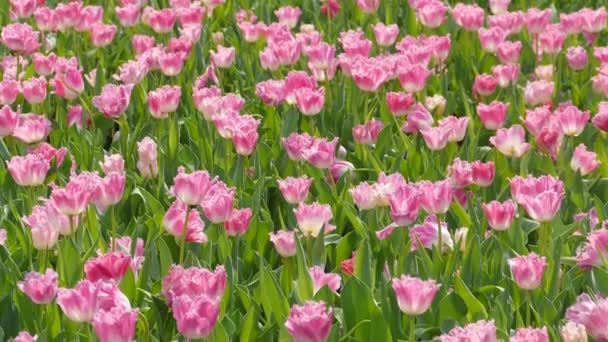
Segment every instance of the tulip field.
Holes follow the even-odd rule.
[[[0,0],[0,341],[48,341],[151,342],[180,341],[351,342],[428,341],[451,342],[608,342],[608,41],[606,1],[599,0],[162,0]]]

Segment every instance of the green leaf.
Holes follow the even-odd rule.
[[[285,321],[289,311],[289,305],[285,296],[281,290],[276,279],[272,274],[267,266],[261,267],[260,276],[261,303],[268,317],[274,315],[277,321],[281,324]]]
[[[369,287],[373,289],[373,276],[370,247],[368,239],[363,239],[360,243],[357,250],[357,254],[355,258],[354,267],[354,275],[358,278]]]
[[[460,296],[456,293],[452,292],[442,299],[439,304],[439,321],[443,321],[447,319],[462,320],[468,312],[466,304]]]
[[[365,341],[392,341],[390,329],[381,312],[374,298],[370,289],[360,280],[355,277],[351,277],[346,283],[341,292],[344,320],[345,331],[354,331],[353,337]],[[372,321],[368,324],[357,327],[361,322],[367,320]]]
[[[164,278],[168,273],[170,268],[173,264],[172,256],[170,251],[163,239],[159,239],[157,245],[158,243],[158,248],[160,256],[160,266],[161,278]]]
[[[301,239],[297,238],[297,251],[296,255],[297,261],[297,270],[298,274],[297,285],[297,292],[299,299],[303,302],[312,298],[313,296],[313,285],[312,280],[310,276],[308,264],[306,259],[306,255],[300,240]],[[305,239],[312,239],[312,237],[305,237]]]
[[[472,294],[463,281],[459,276],[454,277],[455,288],[455,292],[463,299],[467,306],[469,313],[468,315],[469,319],[474,319],[476,314],[481,313],[484,319],[488,318],[487,312],[483,304]]]

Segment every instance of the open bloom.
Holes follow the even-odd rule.
[[[508,128],[502,128],[497,131],[495,136],[491,137],[490,141],[496,148],[499,151],[505,155],[520,158],[530,149],[531,145],[525,141],[525,132],[522,126],[516,124]]]
[[[184,268],[179,265],[174,265],[170,268],[169,273],[162,281],[162,293],[166,300],[169,306],[173,306],[174,301],[179,297],[184,296],[188,298],[206,297],[210,299],[215,303],[220,303],[226,286],[226,272],[223,266],[217,265],[214,271],[209,269],[197,267]]]
[[[108,118],[116,118],[122,114],[126,110],[129,105],[133,85],[119,85],[107,84],[102,88],[102,92],[100,95],[93,97],[92,102],[94,106]]]
[[[181,201],[191,206],[197,205],[201,203],[213,185],[217,182],[217,178],[211,178],[207,171],[195,171],[189,174],[185,170],[183,166],[178,167],[178,173],[174,179],[174,185],[171,190],[172,194]]]
[[[417,188],[411,185],[405,184],[400,186],[394,191],[389,194],[390,213],[392,222],[400,226],[405,226],[414,222],[418,216],[420,206],[419,199],[420,194]]]
[[[560,330],[560,334],[564,342],[587,342],[588,338],[585,326],[581,324],[572,321],[568,321]]]
[[[130,342],[134,339],[135,333],[135,326],[137,321],[138,313],[138,309],[132,309],[119,306],[115,306],[109,310],[98,310],[91,321],[97,336],[101,342]]]
[[[539,287],[541,284],[546,265],[546,259],[534,253],[531,253],[525,256],[519,256],[508,260],[509,265],[515,281],[520,288],[526,290],[533,290]]]
[[[120,282],[127,271],[131,264],[131,257],[123,253],[111,252],[88,260],[85,264],[84,269],[86,279],[92,282],[95,282],[99,280],[113,280],[117,282]]]
[[[578,296],[576,303],[567,309],[565,316],[567,320],[583,325],[586,329],[588,334],[596,340],[599,341],[604,341],[608,339],[608,299],[601,296],[597,296],[594,301],[588,294],[584,293]]]
[[[93,193],[91,198],[99,212],[103,213],[109,207],[119,203],[122,198],[125,188],[126,178],[124,174],[116,172],[111,172],[104,177],[100,179]]]
[[[229,219],[224,222],[224,227],[227,235],[231,236],[244,235],[248,229],[250,220],[252,216],[252,212],[250,208],[246,208],[242,209],[232,209]]]
[[[235,47],[225,47],[221,45],[217,45],[217,51],[210,51],[210,58],[212,62],[216,67],[221,68],[228,68],[234,63],[235,59]]]
[[[577,257],[577,263],[580,268],[584,270],[589,270],[594,266],[601,266],[604,260],[608,259],[608,230],[602,228],[591,232],[588,234],[586,243],[579,251]]]
[[[57,295],[57,303],[60,307],[65,315],[71,320],[75,322],[90,322],[95,315],[97,303],[97,286],[92,282],[88,280],[81,280],[74,289],[59,288]]]
[[[411,243],[411,250],[416,251],[419,247],[430,249],[436,247],[443,252],[447,251],[453,248],[453,241],[447,228],[447,224],[442,221],[440,229],[436,216],[432,215],[427,217],[422,224],[417,224],[410,229],[409,236]],[[441,234],[441,248],[439,245],[439,234]]]
[[[394,44],[399,34],[399,26],[395,24],[387,25],[382,24],[384,23],[378,23],[374,25],[373,30],[376,41],[376,43],[380,46],[386,47]]]
[[[394,278],[392,281],[392,286],[396,295],[399,307],[401,311],[408,315],[415,316],[419,315],[428,310],[432,303],[435,296],[441,285],[437,284],[434,280],[424,280],[407,275],[403,275],[399,278]]]
[[[521,328],[516,332],[515,336],[511,337],[510,340],[512,342],[549,342],[549,338],[547,328],[543,327],[544,328]]]
[[[296,255],[295,231],[280,230],[275,233],[270,233],[270,241],[274,244],[275,248],[279,254],[283,257],[290,257]]]
[[[510,104],[498,101],[494,101],[488,105],[481,103],[477,106],[477,111],[483,124],[485,128],[492,130],[497,130],[503,126],[506,120],[507,114],[507,110],[509,105]]]
[[[28,24],[16,23],[10,24],[3,27],[0,35],[0,39],[5,46],[16,53],[28,55],[32,53],[38,49],[39,45],[38,39],[39,33],[35,31]]]
[[[56,294],[58,286],[58,276],[56,272],[51,269],[47,269],[45,273],[43,274],[35,272],[28,272],[25,276],[24,280],[17,283],[17,287],[31,299],[35,304],[47,304],[53,301]]]
[[[172,306],[174,319],[176,320],[177,330],[188,339],[198,339],[205,338],[210,334],[214,327],[219,316],[219,304],[202,294],[194,298],[184,295],[176,298],[173,302]]]
[[[335,159],[335,150],[338,142],[337,138],[333,140],[329,141],[324,138],[314,138],[312,143],[309,147],[303,150],[303,155],[304,159],[312,165],[320,169],[327,169],[334,163]]]
[[[358,126],[353,127],[352,132],[353,138],[357,143],[362,144],[370,145],[376,143],[379,135],[384,126],[381,120],[372,119],[364,124],[356,125]]]
[[[222,183],[216,183],[210,190],[208,195],[200,204],[207,219],[216,224],[223,223],[229,219],[233,209],[234,195],[235,189],[226,187],[226,185]]]
[[[309,269],[309,273],[311,278],[313,282],[313,292],[316,294],[319,290],[325,286],[327,286],[332,292],[336,292],[340,286],[341,282],[340,274],[334,273],[325,273],[322,267],[315,265]]]
[[[285,325],[289,334],[293,337],[295,342],[307,342],[311,341],[326,342],[331,329],[333,318],[333,312],[332,308],[327,309],[324,302],[317,302],[309,301],[301,305],[294,305],[291,309]]]
[[[324,226],[328,224],[329,220],[331,220],[333,216],[330,205],[326,204],[320,204],[316,202],[311,204],[300,203],[298,208],[294,209],[294,211],[299,228],[305,236],[317,237]]]
[[[581,134],[590,118],[590,111],[582,111],[575,106],[570,104],[562,104],[555,110],[554,117],[563,134],[570,136],[577,136]]]
[[[552,97],[554,89],[554,83],[549,81],[543,80],[527,82],[524,92],[524,99],[526,103],[531,106],[543,105],[551,102]]]
[[[11,135],[16,127],[18,123],[19,117],[19,113],[14,111],[7,105],[3,105],[0,109],[0,137]]]
[[[39,104],[45,101],[46,96],[47,84],[46,79],[42,76],[37,78],[33,77],[23,82],[21,91],[25,99],[31,104]]]
[[[423,181],[417,184],[420,196],[420,204],[424,210],[431,214],[442,214],[448,212],[452,199],[452,186],[449,180],[444,180],[433,183],[429,181]]]
[[[156,143],[150,137],[146,137],[137,143],[137,150],[138,156],[137,167],[141,175],[146,178],[153,178],[158,174],[157,147]]]
[[[587,175],[595,170],[600,164],[596,153],[588,150],[584,144],[579,144],[575,149],[570,164],[571,168],[575,171],[580,171],[583,176]]]
[[[185,216],[187,208],[186,204],[178,200],[173,203],[166,213],[163,219],[163,224],[166,231],[177,239],[183,239],[184,233]],[[204,233],[205,225],[201,218],[200,214],[196,208],[192,208],[188,214],[188,222],[185,231],[186,236],[184,241],[189,242],[203,243],[207,242],[207,235]]]
[[[14,137],[27,144],[35,143],[44,140],[50,132],[52,124],[50,120],[44,116],[31,113],[29,114],[20,114],[18,120],[17,125],[14,129],[12,134]]]

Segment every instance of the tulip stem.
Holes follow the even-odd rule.
[[[49,249],[45,249],[43,250],[39,250],[38,269],[40,273],[43,273],[45,269],[47,264],[48,250]]]
[[[110,215],[111,223],[112,235],[111,239],[112,239],[111,247],[111,251],[114,252],[117,239],[116,228],[115,213],[114,206],[111,206],[110,209]]]
[[[189,214],[189,205],[186,205],[185,216],[182,234],[181,240],[180,253],[179,258],[179,262],[180,266],[183,263],[184,259],[185,247],[186,245],[187,229]]]
[[[527,299],[526,306],[526,327],[530,327],[531,317],[531,295],[529,291],[525,291]]]
[[[437,226],[438,242],[438,246],[439,258],[440,262],[442,258],[442,252],[443,248],[442,243],[442,228],[441,223],[442,225],[441,215],[439,214],[436,215],[437,221]]]
[[[409,318],[409,335],[408,340],[409,342],[413,342],[416,341],[415,330],[415,324],[416,316],[408,316]]]

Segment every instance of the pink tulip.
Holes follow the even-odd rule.
[[[51,303],[57,293],[58,283],[58,276],[56,272],[49,268],[44,274],[33,272],[28,272],[25,276],[24,280],[17,283],[17,287],[31,299],[35,304],[47,304]]]
[[[228,236],[235,236],[240,235],[240,236],[244,235],[247,231],[252,216],[252,212],[250,208],[245,208],[243,209],[233,209],[228,220],[224,222],[224,227],[226,232]]]
[[[296,26],[300,16],[302,12],[300,8],[296,7],[288,6],[283,6],[273,12],[277,17],[280,24],[287,26],[289,28],[293,28]]]
[[[441,335],[436,339],[440,342],[449,342],[470,341],[472,340],[489,342],[498,341],[497,334],[497,329],[493,320],[491,321],[480,320],[476,322],[468,324],[462,327],[455,327],[450,330],[449,333]]]
[[[507,156],[511,156],[516,158],[520,158],[531,148],[530,144],[526,143],[525,136],[525,132],[522,126],[518,125],[514,125],[509,128],[502,128],[497,131],[495,136],[491,137],[490,141],[496,148],[500,152]]]
[[[390,213],[392,222],[400,226],[406,226],[413,223],[418,216],[420,205],[419,200],[420,192],[413,186],[405,184],[405,185],[400,186],[393,192],[389,194]]]
[[[500,27],[493,27],[488,29],[480,28],[478,33],[481,46],[485,51],[491,53],[495,53],[498,47],[502,45],[506,38],[507,32],[503,31]]]
[[[523,121],[526,127],[530,133],[534,136],[538,136],[543,128],[549,124],[552,114],[547,105],[534,108],[533,110],[526,110],[525,118]]]
[[[444,127],[450,130],[448,142],[458,142],[463,140],[466,134],[466,133],[470,118],[465,116],[465,117],[446,116],[438,121],[439,127]]]
[[[453,242],[445,222],[442,222],[440,230],[439,227],[436,216],[432,215],[433,216],[427,216],[422,224],[413,225],[409,232],[409,236],[411,243],[411,251],[417,251],[419,247],[430,249],[434,247],[439,248],[439,234],[441,234],[441,251],[445,252],[453,248]]]
[[[549,82],[544,80],[537,81],[527,82],[524,93],[524,99],[526,103],[531,106],[543,105],[551,102],[552,94],[553,96],[554,86],[553,82]]]
[[[284,89],[285,99],[289,104],[296,104],[296,93],[303,88],[313,90],[317,89],[317,83],[315,79],[303,71],[290,71],[285,79],[284,85]]]
[[[490,161],[491,162],[484,163],[480,161],[475,161],[471,163],[472,173],[472,179],[473,183],[481,187],[486,187],[490,186],[493,182],[495,173],[495,167],[494,163]]]
[[[312,165],[320,169],[327,169],[334,163],[335,159],[335,150],[338,142],[337,138],[333,140],[329,141],[324,138],[315,138],[310,146],[303,151],[303,156],[306,161]]]
[[[131,257],[122,253],[112,252],[90,259],[85,263],[84,268],[86,279],[92,282],[96,282],[99,280],[105,280],[103,281],[113,280],[119,283],[126,273],[131,263]]]
[[[588,341],[588,338],[585,326],[581,324],[573,322],[574,321],[569,321],[561,328],[560,333],[561,337],[564,342],[584,342]]]
[[[308,116],[313,116],[319,113],[322,109],[324,105],[325,101],[325,90],[322,86],[317,90],[313,90],[306,88],[302,88],[295,92],[295,97],[296,103],[299,110],[303,115]]]
[[[136,55],[141,55],[155,46],[156,44],[155,38],[150,36],[139,34],[137,34],[132,36],[131,42]]]
[[[501,62],[505,64],[515,64],[519,60],[521,52],[523,46],[521,42],[519,41],[512,42],[508,41],[504,41],[497,45],[496,49],[496,53]]]
[[[608,257],[608,230],[604,228],[589,232],[586,243],[578,252],[577,257],[577,265],[583,270],[590,270],[594,266],[601,266],[604,264],[604,260]]]
[[[52,205],[63,214],[69,216],[76,216],[83,212],[87,208],[93,192],[89,188],[80,182],[69,181],[65,188],[56,188],[52,190],[50,198]]]
[[[333,311],[331,307],[327,309],[324,302],[318,302],[308,301],[301,305],[295,305],[291,308],[285,325],[290,336],[292,336],[295,342],[306,342],[311,341],[326,342],[331,329],[333,318]]]
[[[42,54],[38,53],[34,53],[32,56],[32,62],[34,66],[34,70],[40,75],[45,76],[50,76],[54,71],[57,58],[54,53],[50,53],[46,56]]]
[[[396,116],[404,116],[408,114],[411,108],[415,101],[413,95],[413,94],[408,93],[390,92],[386,92],[386,100],[389,110]]]
[[[482,206],[486,217],[491,228],[498,231],[502,231],[506,230],[512,226],[513,220],[515,216],[515,207],[512,201],[508,199],[508,201],[501,203],[497,201],[493,201],[487,204],[484,203]]]
[[[606,23],[607,13],[605,7],[601,7],[595,10],[584,8],[579,11],[581,17],[582,25],[582,30],[587,33],[598,33],[602,31],[606,27]]]
[[[338,0],[321,0],[320,12],[331,19],[334,19],[338,14],[340,10],[340,4]]]
[[[66,114],[66,118],[68,126],[69,127],[71,127],[75,125],[78,129],[82,129],[84,122],[83,113],[83,109],[81,105],[76,105],[72,106],[69,106]],[[88,120],[87,123],[88,125]]]
[[[16,342],[35,342],[38,340],[38,336],[37,335],[33,336],[31,335],[26,331],[21,331],[16,337],[11,340],[11,341]]]
[[[476,76],[474,82],[472,90],[474,94],[481,96],[488,96],[492,94],[496,89],[497,84],[496,80],[492,75],[486,74],[481,74]]]
[[[357,6],[365,13],[370,14],[376,12],[378,9],[380,4],[380,0],[357,0]]]
[[[148,72],[148,67],[143,61],[135,60],[125,62],[118,67],[118,73],[114,77],[115,79],[120,81],[124,84],[137,84],[143,80],[146,76]]]
[[[15,15],[18,18],[27,18],[31,16],[34,12],[38,4],[38,0],[9,0],[10,6],[10,11],[11,15]]]
[[[577,136],[581,134],[590,118],[590,111],[581,111],[575,106],[571,104],[566,104],[564,105],[560,105],[555,111],[554,116],[559,126],[564,134],[570,136]]]
[[[228,127],[232,138],[236,153],[242,156],[249,156],[254,152],[259,136],[257,130],[261,122],[260,120],[251,115],[242,115],[238,116],[236,122],[233,127]]]
[[[176,111],[180,101],[181,93],[181,86],[174,86],[166,85],[148,93],[148,103],[150,112],[154,118],[159,119],[167,118],[169,114]]]
[[[379,135],[381,131],[384,127],[384,124],[380,121],[372,118],[371,120],[364,124],[356,125],[358,126],[353,127],[352,132],[353,138],[356,143],[367,145],[371,145],[376,143]]]
[[[111,84],[107,84],[102,88],[102,92],[99,96],[94,96],[92,100],[93,105],[107,117],[110,118],[116,118],[126,111],[126,110],[129,105],[133,85],[121,85],[119,86]]]
[[[121,154],[113,154],[111,155],[105,155],[104,160],[99,162],[99,164],[104,173],[107,175],[110,173],[115,172],[120,174],[124,174],[124,160]]]
[[[0,105],[9,105],[13,103],[16,99],[19,93],[19,83],[13,80],[5,80],[0,81]]]
[[[223,223],[229,219],[233,208],[235,188],[228,188],[222,183],[216,183],[210,190],[208,194],[200,204],[206,217],[213,223],[218,224]]]
[[[596,340],[600,341],[608,339],[608,299],[601,296],[597,296],[594,301],[588,294],[584,293],[578,296],[576,303],[567,309],[565,316],[569,321],[575,322],[584,325],[588,334]]]
[[[278,181],[279,190],[280,190],[285,200],[290,204],[299,204],[300,202],[304,202],[309,193],[309,189],[311,185],[313,180],[305,176],[298,178],[288,177],[283,180]]]
[[[220,312],[218,303],[215,302],[203,295],[192,298],[184,295],[177,297],[174,301],[172,306],[174,319],[176,320],[177,330],[188,339],[197,339],[206,338],[214,328]]]
[[[588,62],[588,58],[586,50],[580,46],[574,47],[569,47],[566,54],[566,59],[570,67],[574,70],[580,70],[584,69]]]
[[[402,87],[406,93],[413,93],[418,92],[424,89],[427,80],[431,73],[426,67],[416,64],[411,65],[406,65],[399,68],[399,79]]]
[[[200,27],[206,13],[206,7],[202,7],[198,5],[188,3],[185,7],[178,9],[178,18],[180,23],[182,27]]]
[[[123,27],[131,27],[135,26],[138,22],[140,17],[140,9],[138,5],[129,4],[131,5],[126,5],[122,7],[115,7],[116,16],[118,17],[119,21]]]
[[[315,139],[306,133],[299,134],[297,133],[292,133],[286,138],[281,138],[281,144],[285,149],[290,159],[294,161],[300,161],[305,160],[304,153],[307,150],[312,147],[314,140]]]
[[[36,249],[45,249],[50,246],[53,246],[57,238],[59,233],[63,235],[68,235],[71,233],[70,228],[70,220],[68,216],[62,214],[47,201],[44,206],[37,205],[33,207],[31,215],[22,219],[23,222],[32,229],[32,234],[34,245],[40,247]]]
[[[21,114],[19,116],[17,125],[14,129],[12,134],[14,137],[27,144],[32,144],[45,139],[51,131],[51,121],[44,116],[35,114]]]
[[[507,115],[507,111],[509,104],[498,101],[494,101],[488,105],[481,103],[477,105],[477,111],[483,124],[485,128],[492,130],[497,130],[501,128],[504,124],[506,120]]]
[[[335,273],[326,273],[322,267],[318,266],[314,266],[309,269],[309,273],[313,283],[313,293],[317,294],[316,293],[324,287],[327,286],[332,292],[336,293],[341,283],[341,279],[339,274]]]
[[[539,35],[539,42],[541,51],[547,54],[551,55],[555,55],[559,53],[562,47],[566,37],[565,33],[561,31],[557,25],[550,25],[542,31]]]
[[[43,184],[50,168],[50,162],[35,154],[29,154],[24,157],[17,156],[12,157],[10,161],[7,161],[7,168],[16,184],[22,186],[37,186]]]
[[[473,177],[472,168],[470,163],[466,161],[460,160],[460,158],[456,158],[448,167],[447,171],[449,180],[453,188],[461,189],[473,184]]]
[[[146,137],[137,143],[138,159],[137,163],[137,167],[141,175],[146,178],[154,178],[158,173],[157,150],[157,146],[155,142],[150,137]]]
[[[174,265],[170,268],[169,273],[162,281],[162,293],[166,300],[168,305],[172,307],[177,298],[182,296],[192,299],[199,297],[206,297],[215,303],[219,303],[222,299],[226,285],[227,278],[224,267],[220,265],[216,267],[214,271],[204,268],[191,267],[186,269],[179,265]]]
[[[273,243],[278,254],[285,258],[290,257],[296,254],[295,231],[280,230],[275,233],[270,233],[270,241]]]
[[[433,151],[437,151],[441,150],[446,147],[451,132],[451,128],[443,126],[437,127],[432,127],[424,129],[420,131],[428,148]]]
[[[110,310],[100,310],[96,312],[91,322],[94,328],[96,334],[100,342],[130,342],[134,339],[135,333],[135,328],[138,316],[138,309],[133,310],[120,307],[115,307]]]
[[[406,275],[403,275],[399,278],[394,278],[392,281],[392,286],[395,292],[400,310],[404,313],[411,316],[417,316],[422,314],[429,309],[437,292],[441,285],[436,284],[435,280],[424,280],[414,277]]]
[[[515,336],[511,337],[510,340],[512,342],[549,342],[549,338],[547,328],[543,327],[544,328],[521,328],[517,330]]]
[[[386,47],[390,46],[394,44],[399,34],[399,29],[398,25],[394,24],[389,25],[385,25],[382,23],[378,23],[374,25],[373,30],[376,42],[379,46]]]
[[[9,49],[18,54],[22,54],[29,55],[36,51],[39,47],[38,37],[40,33],[35,31],[28,24],[16,23],[12,24],[9,24],[3,27],[0,36],[1,42]]]
[[[163,75],[172,77],[180,74],[187,56],[184,52],[178,52],[174,53],[170,52],[161,52],[158,56],[158,66],[163,74]]]
[[[529,8],[525,15],[525,23],[528,30],[531,34],[537,34],[543,31],[549,25],[551,14],[551,9],[540,10],[536,8]]]
[[[5,245],[7,238],[7,233],[6,229],[4,229],[0,228],[0,245],[3,246]]]
[[[121,201],[125,188],[126,178],[124,174],[116,172],[111,172],[101,179],[94,191],[91,198],[99,212],[104,213],[108,207],[115,205]]]
[[[57,23],[57,30],[64,32],[75,27],[80,21],[81,17],[82,5],[80,2],[72,2],[70,3],[59,3],[55,8]]]
[[[348,172],[351,172],[351,174],[354,172],[355,168],[353,164],[349,162],[341,160],[337,160],[329,167],[329,171],[331,178],[334,183],[338,182],[338,181],[342,176]]]
[[[93,46],[99,48],[104,47],[110,44],[114,38],[117,31],[117,27],[115,25],[95,24],[91,27],[90,34],[91,42]]]
[[[221,45],[217,45],[217,52],[213,51],[210,51],[210,58],[215,67],[220,68],[228,68],[234,63],[235,59],[235,47],[225,47]]]
[[[59,96],[68,100],[73,100],[77,98],[84,90],[84,81],[82,71],[75,67],[70,66],[65,70],[61,71],[57,70],[57,65],[56,70],[55,77],[49,81],[49,85],[53,86],[55,95]]]
[[[171,8],[167,8],[159,10],[155,10],[147,6],[143,11],[142,16],[142,23],[143,23],[151,27],[154,32],[159,33],[167,33],[172,31],[175,22],[176,16],[175,12]]]
[[[36,26],[39,30],[43,32],[54,31],[57,29],[58,20],[56,11],[47,7],[37,7],[33,13],[35,18]]]
[[[489,0],[489,4],[491,12],[494,14],[500,14],[504,13],[508,11],[508,7],[511,1],[512,0]]]
[[[323,227],[327,225],[329,221],[333,218],[331,207],[327,204],[320,204],[317,202],[310,204],[306,204],[301,202],[298,207],[294,211],[298,226],[304,236],[308,236],[317,237]]]
[[[93,318],[96,312],[97,298],[97,289],[96,285],[88,280],[83,280],[78,283],[74,289],[59,288],[57,295],[57,303],[60,307],[65,315],[72,321],[81,323],[84,322],[90,322]]]
[[[510,34],[515,34],[519,33],[522,29],[524,25],[524,13],[517,11],[512,12],[507,12],[497,15],[489,16],[488,21],[489,27],[499,27]]]
[[[533,290],[539,287],[541,284],[546,265],[545,257],[541,257],[534,253],[531,253],[526,256],[519,256],[508,260],[509,265],[515,281],[520,288],[526,290]]]
[[[603,101],[598,104],[598,111],[592,120],[592,124],[598,129],[605,132],[608,132],[608,102]],[[5,109],[3,108],[0,112],[0,117],[1,117]],[[0,118],[0,123],[3,121]]]
[[[282,80],[267,80],[256,84],[256,95],[267,105],[271,106],[275,106],[280,104],[284,101],[285,97],[285,82]]]
[[[356,85],[362,90],[366,92],[377,92],[380,87],[388,80],[388,74],[382,66],[370,60],[365,60],[352,66],[351,75]]]
[[[38,78],[31,78],[23,82],[22,87],[22,93],[25,99],[31,104],[39,104],[45,101],[46,96],[46,92],[47,84],[46,80],[42,75]]]
[[[362,182],[353,188],[349,190],[353,199],[359,210],[369,210],[381,206],[379,202],[380,201],[378,192],[376,186],[368,183],[369,182]]]
[[[178,200],[173,203],[166,213],[163,219],[163,224],[167,232],[179,240],[183,239],[184,231],[185,216],[187,208],[186,204]],[[207,242],[207,235],[204,233],[205,225],[200,216],[200,213],[193,207],[188,214],[188,222],[185,240],[186,242],[203,243]]]
[[[509,64],[507,65],[497,65],[492,68],[493,75],[497,82],[497,85],[502,88],[505,88],[511,85],[517,84],[520,69],[519,65],[515,64]]]
[[[580,171],[581,175],[585,176],[594,171],[600,164],[600,160],[599,162],[596,152],[588,151],[586,146],[584,144],[580,144],[575,148],[570,164],[571,167],[575,172]]]
[[[420,203],[423,209],[430,214],[443,214],[448,211],[452,200],[452,186],[448,180],[444,180],[433,183],[429,181],[425,181],[418,183],[418,189],[420,193]]]
[[[446,18],[447,7],[440,1],[425,1],[422,6],[416,9],[416,14],[423,26],[430,28],[436,28],[440,26],[445,22]]]
[[[456,24],[462,27],[468,31],[476,31],[480,29],[483,25],[484,19],[485,14],[483,9],[477,5],[470,5],[459,3],[452,9],[452,15]]]
[[[207,171],[195,171],[189,174],[185,173],[185,167],[181,166],[178,169],[178,173],[174,179],[174,185],[171,191],[176,198],[185,203],[191,206],[196,206],[202,202],[210,189],[215,184],[217,179],[212,179]]]
[[[82,8],[78,14],[78,19],[74,26],[74,29],[79,32],[91,31],[93,26],[97,24],[101,24],[103,16],[103,8],[100,6],[93,6],[89,5]],[[61,18],[61,16],[58,17]]]

